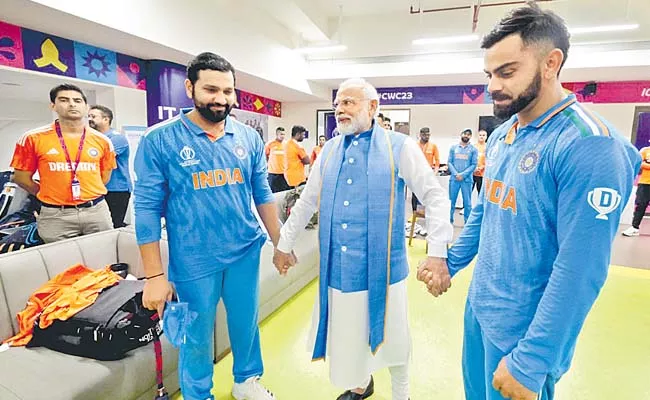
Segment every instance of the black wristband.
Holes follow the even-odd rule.
[[[151,279],[159,277],[164,275],[164,272],[163,274],[162,272],[158,274],[153,276],[147,277],[145,278],[147,279]]]

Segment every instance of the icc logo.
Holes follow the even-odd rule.
[[[185,161],[193,160],[195,157],[195,151],[191,148],[187,146],[184,146],[180,152],[180,154],[181,158]]]
[[[588,202],[591,207],[598,212],[598,214],[595,219],[608,220],[607,214],[611,213],[613,211],[620,205],[621,197],[616,190],[608,188],[596,188],[588,193]]]

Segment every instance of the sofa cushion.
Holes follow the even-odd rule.
[[[35,249],[30,249],[4,255],[0,257],[0,277],[3,286],[9,312],[11,316],[11,322],[14,332],[18,331],[16,318],[16,314],[24,309],[29,298],[33,292],[47,282],[49,278],[41,253]]]
[[[92,269],[99,269],[117,262],[117,242],[119,231],[114,230],[107,231],[80,237],[75,240],[81,252],[84,261],[84,265]]]
[[[150,388],[155,379],[155,362],[153,344],[132,351],[125,359],[107,362],[73,356],[57,352],[44,348],[12,348],[0,354],[0,396],[5,391],[12,393],[16,399],[27,400],[38,399],[59,400],[116,399],[131,399],[139,396]],[[177,369],[177,352],[163,337],[163,374],[168,375]]]
[[[144,277],[144,268],[142,264],[139,247],[136,241],[136,234],[131,230],[126,229],[124,230],[120,230],[117,242],[117,250],[118,262],[129,264],[129,272],[137,277]],[[161,257],[164,271],[167,273],[169,257],[167,241],[163,239],[160,241]]]
[[[14,335],[14,333],[12,321],[13,317],[9,310],[3,285],[0,279],[0,341],[5,339]],[[1,395],[0,398],[5,399]]]
[[[84,264],[84,260],[81,251],[76,242],[77,239],[66,239],[66,240],[38,247],[37,248],[41,254],[45,264],[49,278],[42,282],[44,283],[52,278],[76,264]]]

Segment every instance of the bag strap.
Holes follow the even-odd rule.
[[[162,347],[159,334],[156,328],[160,321],[158,313],[154,313],[151,318],[156,324],[151,328],[150,328],[154,339],[153,340],[155,353],[156,373],[157,391],[157,395],[156,399],[168,398],[166,396],[168,395],[163,383],[163,368]]]

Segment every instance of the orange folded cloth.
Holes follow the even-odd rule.
[[[101,291],[106,288],[116,284],[122,278],[112,271],[108,265],[105,269],[91,270],[80,263],[67,269],[50,280],[31,295],[24,310],[17,314],[19,329],[18,334],[4,341],[12,346],[24,346],[32,339],[34,322],[40,315],[39,327],[44,329],[51,325],[55,320],[65,320],[93,304]]]

